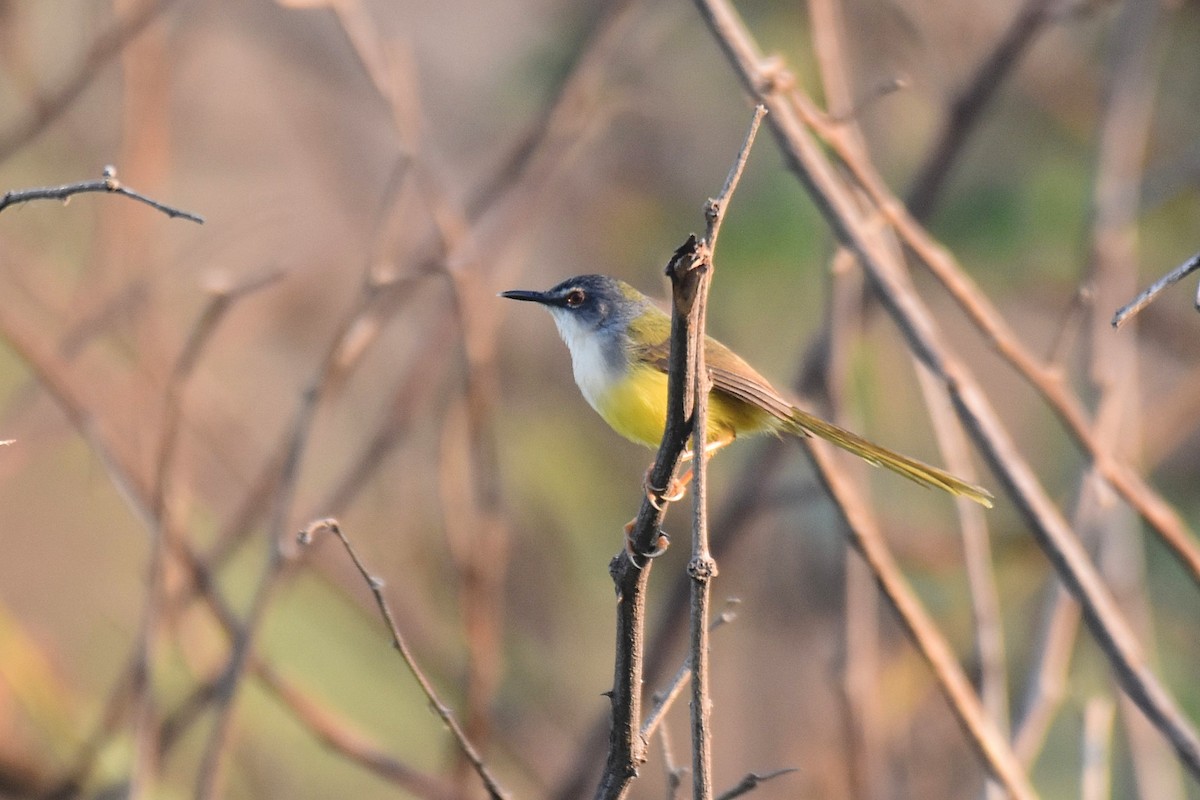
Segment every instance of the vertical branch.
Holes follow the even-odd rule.
[[[619,553],[609,565],[618,598],[613,689],[611,693],[612,720],[606,764],[594,797],[598,798],[623,798],[645,757],[646,743],[640,724],[645,644],[645,596],[653,560],[642,555],[660,550],[660,526],[667,505],[647,495],[626,533],[628,552]],[[696,428],[694,403],[698,387],[707,385],[707,373],[697,385],[696,351],[703,349],[704,331],[695,327],[706,296],[711,256],[723,220],[725,206],[743,170],[747,154],[765,109],[758,107],[749,134],[719,196],[706,207],[707,236],[704,242],[691,235],[673,254],[665,270],[672,283],[672,316],[669,350],[667,406],[663,438],[646,480],[652,486],[669,487],[688,439]],[[703,471],[704,440],[702,432],[694,455],[697,469]],[[698,636],[706,654],[707,632]],[[703,530],[698,533],[707,553],[707,537]],[[716,570],[710,554],[705,564],[711,565],[710,579]],[[706,531],[706,523],[702,514],[697,524]],[[699,618],[707,625],[707,614]],[[699,709],[707,703],[706,695]]]
[[[667,505],[646,496],[627,532],[628,552],[620,552],[609,565],[618,598],[613,688],[611,693],[612,721],[606,765],[595,793],[597,800],[623,797],[645,758],[646,742],[640,731],[645,635],[646,591],[653,561],[636,554],[659,550],[660,529]],[[701,258],[701,248],[696,236],[692,236],[672,254],[666,270],[668,275],[692,276],[688,281],[676,284],[673,296],[669,355],[667,412],[662,443],[646,480],[653,486],[669,486],[692,429],[691,387],[694,356],[688,350],[696,343],[690,334],[694,281]]]
[[[691,331],[693,412],[692,449],[694,461],[693,482],[693,531],[692,552],[687,571],[691,581],[691,659],[692,663],[691,704],[693,771],[693,797],[697,800],[712,798],[711,698],[709,688],[709,612],[711,600],[711,583],[718,573],[717,566],[709,547],[707,497],[708,399],[711,383],[705,360],[706,311],[716,242],[730,200],[738,184],[766,108],[758,104],[742,147],[719,196],[709,201],[705,211],[707,230],[703,246],[703,258],[696,268],[699,272]],[[678,286],[684,278],[671,273],[672,284]]]
[[[691,333],[693,354],[692,392],[693,396],[693,416],[692,449],[694,461],[692,486],[693,502],[693,522],[692,553],[687,569],[692,584],[690,630],[692,671],[690,712],[692,735],[692,765],[693,799],[708,800],[713,796],[711,711],[712,705],[709,684],[709,611],[711,599],[711,583],[717,574],[717,565],[709,549],[707,499],[707,424],[708,398],[711,382],[706,366],[704,345],[707,297],[712,275],[711,250],[707,250],[707,258],[698,266],[701,271]]]
[[[1109,324],[1107,311],[1134,292],[1138,272],[1139,250],[1138,226],[1145,159],[1155,117],[1159,69],[1163,59],[1163,10],[1157,3],[1124,2],[1109,34],[1107,81],[1096,152],[1095,182],[1092,188],[1090,263],[1081,283],[1090,288],[1087,331],[1088,375],[1097,398],[1093,435],[1110,452],[1137,462],[1141,439],[1136,329],[1116,337]],[[1084,478],[1085,501],[1093,507],[1099,566],[1152,655],[1155,649],[1153,610],[1147,592],[1143,549],[1133,516],[1125,506],[1106,502],[1112,492],[1093,465],[1089,465]],[[1129,746],[1134,775],[1141,796],[1170,800],[1185,796],[1178,764],[1147,722],[1126,697],[1121,697],[1121,723]]]

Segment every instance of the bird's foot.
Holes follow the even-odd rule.
[[[647,469],[643,482],[643,487],[649,501],[656,510],[662,511],[666,503],[676,502],[685,496],[688,484],[691,479],[692,472],[690,468],[682,476],[672,479],[666,488],[660,488],[652,485],[650,481],[650,472],[652,467]]]
[[[633,538],[632,533],[637,520],[631,520],[624,526],[625,542],[625,551],[632,565],[639,570],[643,568],[645,563],[664,554],[669,546],[670,540],[668,534],[659,529],[651,550],[644,552],[639,551]]]

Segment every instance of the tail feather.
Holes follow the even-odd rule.
[[[992,508],[993,496],[986,490],[957,478],[946,472],[873,443],[851,432],[794,407],[789,418],[782,420],[784,429],[801,436],[815,435],[851,453],[876,466],[884,467],[919,484],[943,490],[952,494],[965,497],[987,508]]]

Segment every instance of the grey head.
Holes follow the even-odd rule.
[[[563,323],[570,319],[569,327],[583,331],[598,332],[615,327],[617,331],[623,330],[633,318],[640,314],[649,302],[647,298],[627,283],[605,275],[590,274],[568,278],[547,291],[511,290],[500,294],[505,298],[538,303],[549,309],[562,331]]]
[[[501,297],[541,304],[552,314],[561,337],[571,352],[575,381],[585,396],[595,408],[608,383],[624,373],[629,355],[629,324],[648,308],[654,308],[649,300],[628,283],[603,275],[591,274],[572,277],[545,291],[514,290],[502,292]]]

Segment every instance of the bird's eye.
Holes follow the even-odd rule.
[[[576,308],[582,305],[585,300],[585,293],[580,289],[572,289],[565,297],[565,305],[569,308]]]

